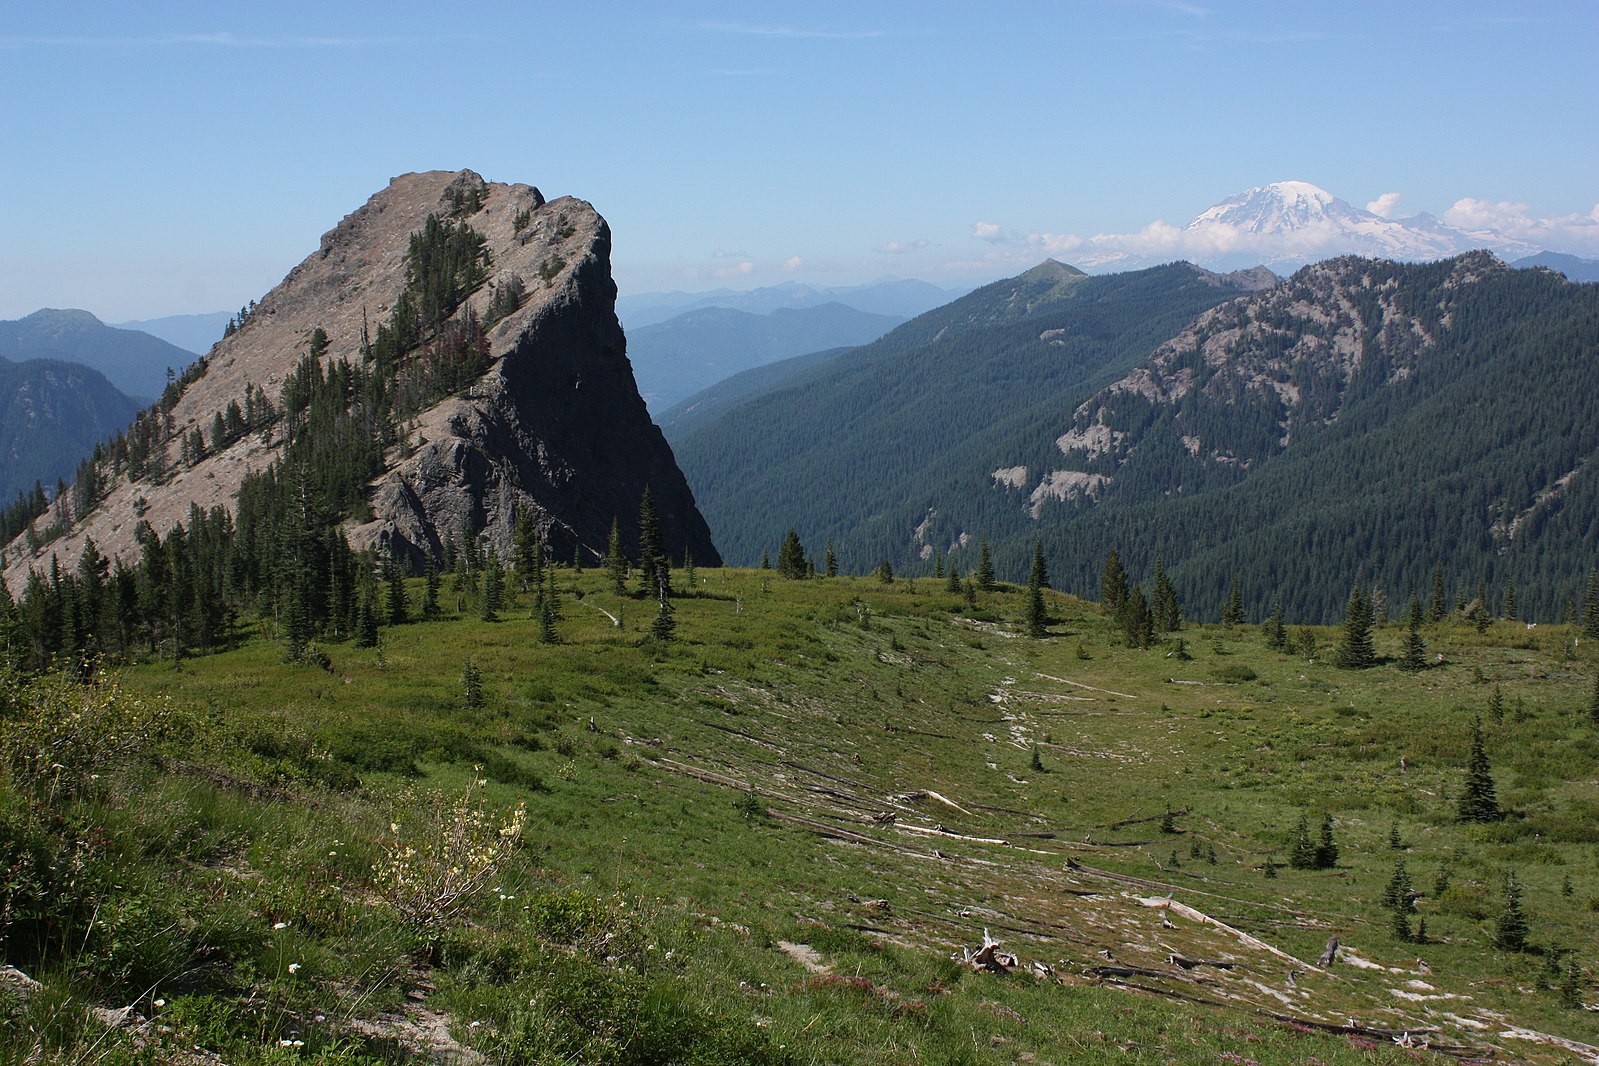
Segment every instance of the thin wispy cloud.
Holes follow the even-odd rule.
[[[0,47],[13,49],[28,48],[149,48],[183,46],[231,48],[351,48],[422,44],[438,40],[418,37],[335,37],[301,36],[270,37],[238,35],[225,32],[166,34],[114,37],[80,36],[32,37],[0,36]],[[479,38],[454,37],[458,40]]]
[[[878,30],[829,30],[804,28],[785,25],[771,25],[740,23],[715,23],[700,23],[700,29],[712,32],[797,39],[831,39],[844,40],[867,39],[885,36],[885,32]]]
[[[909,241],[889,241],[877,247],[878,252],[893,254],[907,254],[928,247],[931,243],[926,239],[917,239]]]

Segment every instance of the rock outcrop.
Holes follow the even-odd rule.
[[[249,434],[187,465],[178,460],[178,443],[195,428],[206,434],[216,415],[251,389],[275,401],[317,327],[329,336],[325,360],[360,361],[363,341],[385,319],[405,284],[408,242],[431,215],[453,215],[484,236],[491,265],[488,280],[454,314],[485,313],[491,291],[516,275],[528,292],[522,303],[487,329],[491,364],[478,380],[405,423],[369,493],[370,517],[346,528],[355,547],[375,545],[419,562],[465,531],[506,553],[518,515],[530,515],[555,558],[596,560],[603,552],[614,515],[628,535],[646,485],[651,490],[669,555],[715,566],[720,558],[668,445],[651,421],[636,388],[615,306],[608,226],[590,204],[568,196],[547,202],[533,186],[488,183],[471,171],[410,174],[399,177],[323,237],[319,248],[253,307],[244,324],[213,348],[170,410],[165,474],[161,479],[117,480],[89,513],[72,517],[67,531],[34,553],[20,539],[5,548],[6,578],[14,590],[54,553],[64,567],[73,565],[89,537],[105,555],[132,559],[141,520],[161,532],[189,519],[190,507],[232,507],[245,474],[267,467],[283,448],[280,430]]]

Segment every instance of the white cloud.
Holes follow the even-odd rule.
[[[782,263],[782,269],[786,272],[794,272],[804,265],[805,261],[803,257],[795,255],[788,258]]]
[[[877,251],[893,254],[905,254],[928,247],[931,243],[925,239],[918,239],[906,242],[896,241],[890,241],[878,247]]]
[[[750,257],[750,253],[745,251],[732,250],[728,250],[721,248],[717,248],[712,253],[713,258],[720,259],[734,258],[739,259],[746,259]]]
[[[1398,202],[1401,194],[1397,192],[1386,192],[1367,204],[1366,209],[1374,214],[1383,217],[1395,217]]]
[[[1508,201],[1491,201],[1467,197],[1456,201],[1442,217],[1447,224],[1473,233],[1490,232],[1518,239],[1554,250],[1582,255],[1599,255],[1599,204],[1586,215],[1572,214],[1541,218],[1532,214],[1528,204]]]
[[[746,260],[733,265],[712,270],[712,276],[718,278],[732,278],[752,275],[755,271],[755,265],[752,261]]]
[[[995,223],[980,221],[974,224],[972,233],[973,237],[993,243],[1000,243],[1007,239],[1001,227]]]

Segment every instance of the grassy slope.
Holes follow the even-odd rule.
[[[186,772],[125,769],[67,811],[68,822],[97,825],[122,893],[147,901],[183,899],[166,921],[131,922],[122,947],[58,953],[35,964],[55,996],[25,1015],[67,1051],[127,1047],[63,1020],[74,995],[135,1006],[160,1022],[144,1039],[210,1047],[233,1061],[272,1061],[278,1039],[304,1039],[328,1061],[352,1061],[385,1045],[355,1039],[351,1021],[403,1010],[408,989],[447,1013],[454,1038],[506,1060],[535,1060],[543,1048],[617,1061],[912,1061],[1371,1062],[1403,1055],[1282,1025],[1260,1012],[1385,1029],[1432,1027],[1443,1044],[1497,1045],[1531,1061],[1570,1061],[1545,1044],[1500,1037],[1510,1023],[1574,1039],[1592,1037],[1592,1015],[1561,1007],[1547,964],[1555,950],[1599,943],[1595,729],[1584,721],[1596,656],[1559,628],[1429,629],[1444,664],[1412,677],[1389,665],[1356,674],[1327,666],[1328,630],[1317,662],[1264,650],[1255,629],[1189,628],[1188,658],[1125,649],[1093,606],[1058,596],[1049,640],[1015,637],[1023,593],[980,594],[976,613],[930,581],[787,581],[757,571],[701,570],[696,597],[677,600],[678,640],[661,649],[642,640],[654,611],[604,590],[605,574],[561,575],[586,601],[567,600],[560,646],[539,645],[524,608],[493,624],[456,619],[385,630],[382,653],[332,645],[329,671],[283,663],[278,645],[259,639],[228,655],[130,673],[132,690],[172,694]],[[527,801],[526,844],[470,906],[428,933],[396,924],[372,875],[392,819],[413,834],[431,786],[459,795],[476,764],[495,810]],[[1507,712],[1486,730],[1502,799],[1518,816],[1484,830],[1451,820],[1474,714],[1498,683]],[[1337,870],[1262,872],[1269,858],[1285,863],[1295,821],[1331,811],[1342,856]],[[1502,870],[1519,870],[1537,953],[1510,955],[1490,947]],[[1397,857],[1407,861],[1431,942],[1398,943],[1378,902]],[[947,961],[986,930],[1048,977],[971,974]],[[483,669],[488,699],[480,711],[462,707],[459,678],[468,655]],[[1310,964],[1335,932],[1355,957],[1324,972]],[[810,973],[778,943],[809,944],[826,973]],[[1172,967],[1171,954],[1234,961],[1235,969]],[[1097,966],[1136,966],[1145,972],[1092,981]],[[1397,654],[1399,632],[1380,631],[1378,652]],[[1443,866],[1453,887],[1433,896]]]

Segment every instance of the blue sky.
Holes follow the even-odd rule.
[[[1311,181],[1360,206],[1397,193],[1397,214],[1423,211],[1569,238],[1569,249],[1594,256],[1599,181],[1599,3],[1236,3],[1223,0],[958,4],[466,3],[0,3],[0,319],[48,306],[83,306],[110,320],[233,308],[263,293],[317,246],[318,237],[399,172],[462,168],[590,200],[613,226],[615,276],[625,292],[922,277],[945,285],[990,281],[1043,258],[1039,243],[982,241],[979,226],[1044,236],[1134,233],[1157,219],[1181,225],[1214,201],[1281,178]]]

